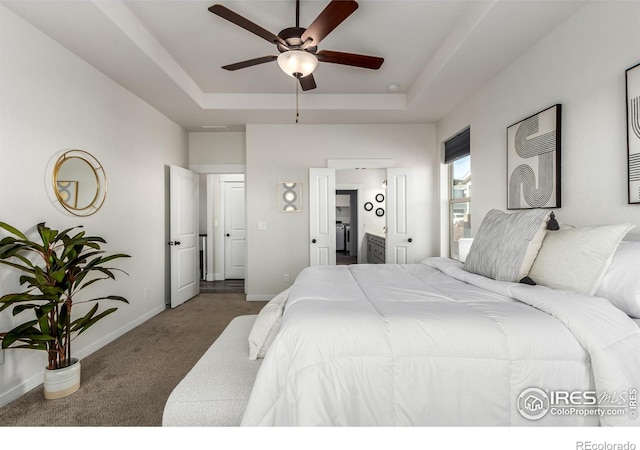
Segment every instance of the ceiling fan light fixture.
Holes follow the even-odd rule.
[[[297,78],[305,77],[312,73],[316,68],[318,64],[318,60],[315,55],[306,51],[296,50],[290,50],[280,54],[277,59],[278,64],[283,71],[290,76]]]

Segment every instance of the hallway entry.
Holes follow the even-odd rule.
[[[358,264],[358,216],[357,212],[358,202],[358,190],[352,189],[336,189],[336,265]]]
[[[241,279],[229,279],[231,280],[209,281],[200,280],[200,294],[245,294],[245,282]]]

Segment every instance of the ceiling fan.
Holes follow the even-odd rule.
[[[358,8],[358,2],[351,0],[332,0],[311,24],[308,28],[301,28],[299,24],[300,1],[296,0],[296,26],[284,29],[276,35],[220,4],[216,4],[208,8],[211,13],[215,14],[276,45],[280,56],[269,55],[227,65],[221,68],[232,71],[277,60],[278,64],[285,73],[298,79],[303,92],[317,88],[312,72],[317,68],[318,61],[378,70],[381,66],[385,59],[378,57],[327,50],[316,50],[319,43]]]

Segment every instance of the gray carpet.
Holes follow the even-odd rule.
[[[266,302],[246,302],[243,294],[201,294],[175,309],[166,310],[82,360],[81,390],[69,396],[56,400],[45,400],[42,386],[36,388],[0,409],[0,426],[133,426],[137,427],[160,426],[165,403],[172,390],[194,365],[234,317],[247,314],[257,314]]]

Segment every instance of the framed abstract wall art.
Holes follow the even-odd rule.
[[[628,160],[628,204],[640,204],[640,63],[626,70],[626,91],[627,113],[627,138]]]
[[[561,105],[557,104],[515,123],[507,128],[507,209],[557,208],[561,207],[560,173],[561,127]]]
[[[286,181],[288,182],[278,182],[278,208],[280,212],[302,212],[302,203],[301,182]]]

